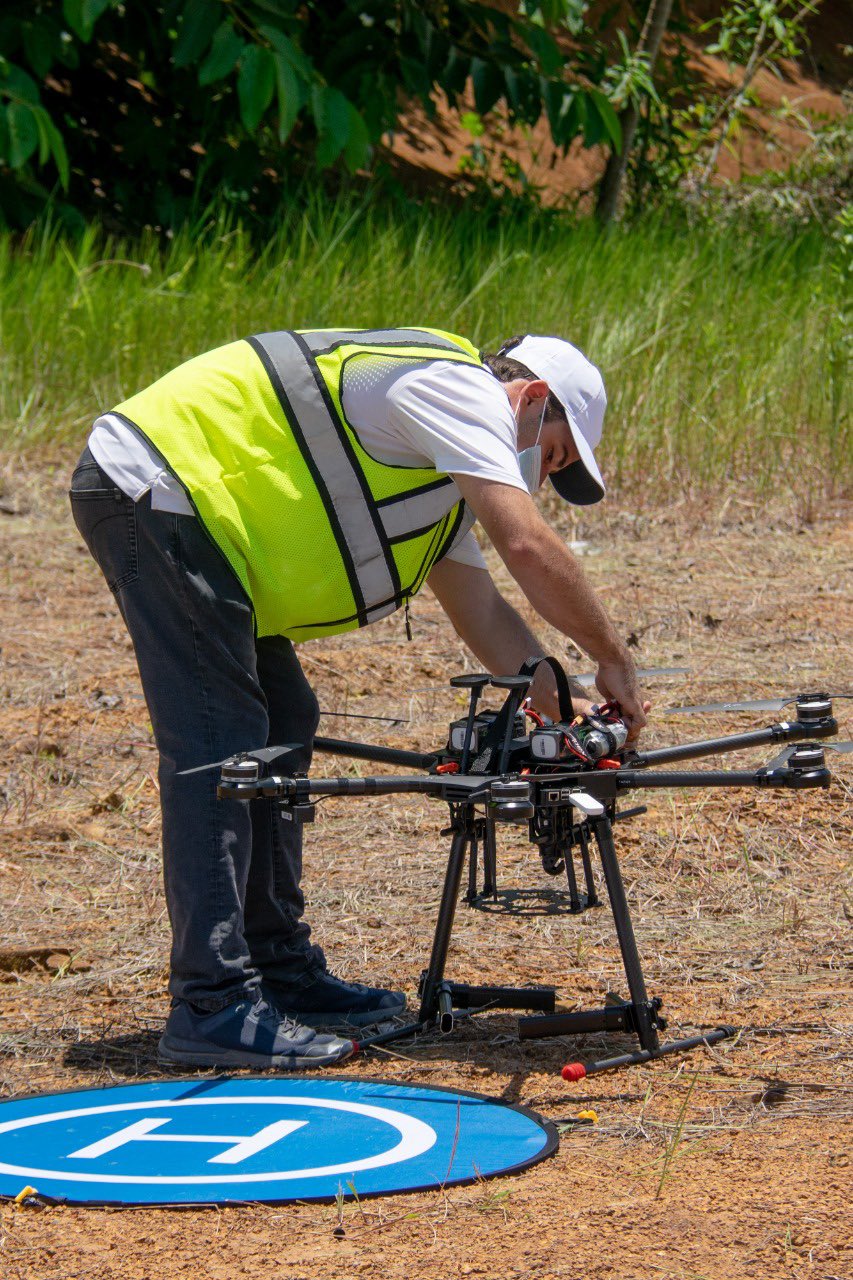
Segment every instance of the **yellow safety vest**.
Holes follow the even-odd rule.
[[[185,489],[199,518],[234,570],[253,605],[257,636],[282,634],[296,641],[361,627],[396,610],[420,589],[434,564],[473,520],[449,477],[435,469],[384,464],[368,454],[344,414],[341,390],[347,362],[377,355],[411,361],[451,360],[481,366],[479,352],[467,339],[435,329],[277,331],[237,341],[186,362],[113,410],[144,435]]]

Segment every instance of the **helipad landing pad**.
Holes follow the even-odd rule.
[[[225,1202],[319,1200],[431,1189],[518,1171],[553,1154],[559,1142],[554,1127],[531,1112],[470,1093],[332,1076],[313,1078],[280,1076],[157,1082],[27,1098],[0,1103],[0,1196],[15,1197],[28,1185],[45,1197],[78,1204],[209,1204]]]

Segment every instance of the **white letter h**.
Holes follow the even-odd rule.
[[[169,1122],[170,1117],[160,1118],[144,1118],[102,1139],[71,1153],[67,1158],[95,1159],[131,1142],[200,1143],[227,1144],[229,1149],[209,1158],[208,1163],[237,1164],[266,1148],[308,1123],[307,1121],[281,1120],[264,1127],[254,1134],[246,1136],[156,1134],[151,1131]]]

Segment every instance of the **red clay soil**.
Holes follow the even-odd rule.
[[[566,1086],[558,1073],[566,1059],[600,1054],[601,1039],[519,1042],[505,1014],[347,1066],[347,1074],[466,1088],[526,1104],[559,1123],[593,1107],[599,1123],[581,1128],[565,1122],[557,1156],[522,1175],[433,1193],[347,1204],[170,1211],[0,1207],[0,1275],[5,1280],[230,1280],[237,1276],[305,1280],[535,1277],[539,1280],[840,1280],[853,1274],[851,1242],[850,913],[850,755],[834,757],[830,792],[651,793],[647,812],[619,832],[623,867],[650,990],[663,996],[674,1033],[725,1021],[746,1028],[734,1043]],[[164,1018],[168,931],[160,882],[155,755],[130,649],[114,605],[69,522],[64,497],[68,457],[6,463],[0,505],[0,607],[2,611],[0,886],[4,907],[0,938],[0,1093],[3,1097],[163,1077],[155,1049]],[[577,543],[589,572],[643,665],[688,665],[690,678],[648,683],[658,709],[645,740],[654,745],[767,722],[742,715],[687,722],[660,709],[688,701],[787,693],[815,685],[851,690],[853,622],[850,508],[769,510],[738,495],[693,506],[675,496],[668,511],[642,510],[623,497],[561,529]],[[410,997],[428,950],[446,851],[444,807],[409,796],[323,805],[308,840],[305,885],[315,931],[344,976],[405,985]],[[460,981],[555,982],[563,1008],[590,1006],[622,981],[609,910],[569,916],[532,847],[514,837],[501,840],[499,911],[459,910],[449,972]],[[438,744],[461,707],[445,681],[470,660],[426,592],[414,607],[414,643],[407,645],[399,617],[352,635],[302,646],[303,663],[326,709],[405,714],[411,722],[385,740],[427,748]],[[837,703],[842,737],[853,737],[853,703]],[[325,732],[345,735],[354,723],[326,718]],[[341,773],[347,762],[317,758],[315,769]],[[508,593],[525,609],[516,587],[494,566]]]
[[[769,170],[783,170],[810,146],[810,126],[839,116],[845,109],[842,93],[851,81],[851,15],[848,3],[823,3],[809,25],[810,49],[798,60],[783,59],[775,71],[761,69],[751,84],[756,103],[747,110],[742,126],[720,152],[715,182],[731,182]],[[518,163],[531,184],[540,190],[545,203],[562,203],[580,198],[582,208],[600,179],[607,156],[602,147],[584,148],[578,140],[565,156],[552,145],[545,120],[531,130],[506,129],[497,111],[487,118],[486,149],[493,154],[492,177],[501,178],[496,156],[502,152]],[[391,144],[391,154],[406,167],[408,181],[418,177],[426,187],[440,178],[450,182],[460,176],[460,161],[468,152],[472,139],[441,101],[432,120],[419,108],[408,112]],[[686,17],[687,30],[678,40],[687,53],[689,67],[710,92],[723,96],[739,85],[744,72],[703,51],[713,40],[713,33],[699,33],[699,26],[719,11],[719,4],[690,5]],[[677,47],[674,36],[665,38],[664,55],[672,55]],[[462,109],[473,110],[473,99],[469,97]],[[596,6],[591,7],[591,21],[595,20]]]

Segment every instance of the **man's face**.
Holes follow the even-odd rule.
[[[541,485],[550,473],[558,471],[580,458],[567,420],[563,417],[543,423],[540,439],[542,450],[542,469],[540,477]]]

